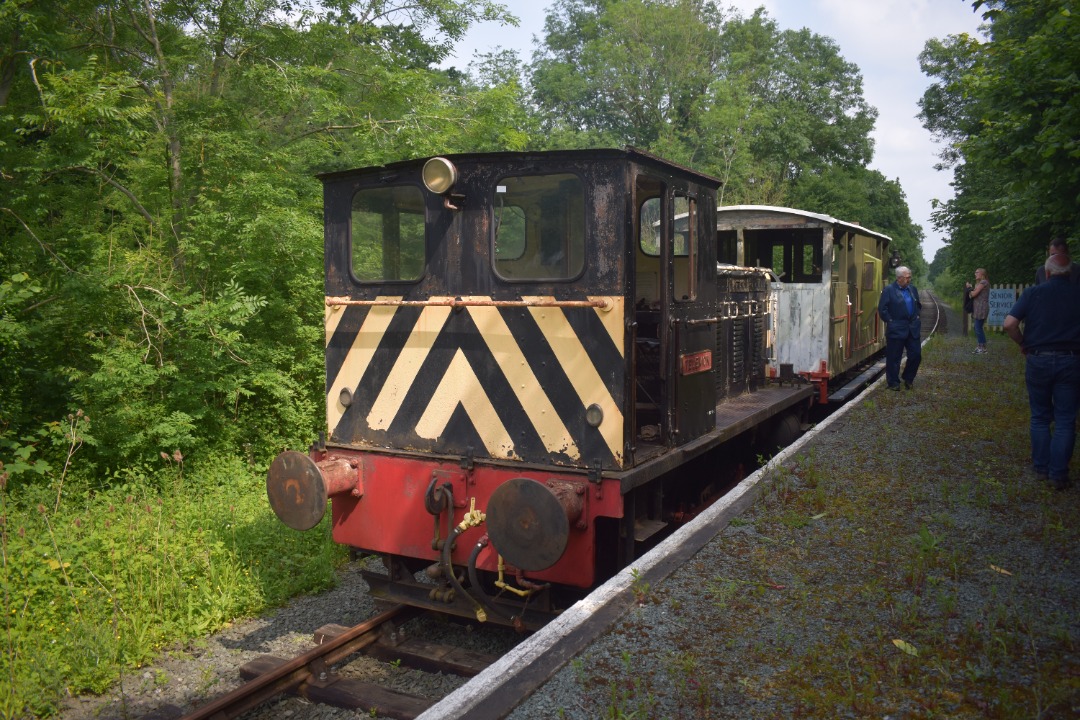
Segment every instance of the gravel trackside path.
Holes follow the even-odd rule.
[[[928,342],[915,390],[893,394],[878,383],[865,400],[813,440],[772,476],[752,507],[733,521],[682,569],[654,587],[637,587],[638,602],[601,638],[571,661],[509,716],[515,720],[535,718],[1080,718],[1080,487],[1057,493],[1028,472],[1027,410],[1021,353],[1005,336],[991,336],[988,355],[972,356],[973,339],[945,335]]]

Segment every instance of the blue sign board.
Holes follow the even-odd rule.
[[[991,288],[989,291],[989,313],[987,321],[987,325],[994,326],[1002,326],[1005,318],[1017,300],[1016,290],[1007,288],[1003,289],[997,289]]]

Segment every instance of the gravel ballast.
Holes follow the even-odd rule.
[[[640,601],[607,632],[516,708],[509,718],[904,718],[1080,718],[1080,573],[1077,568],[1078,488],[1057,492],[1030,473],[1022,357],[1008,339],[992,336],[989,355],[971,356],[974,342],[956,337],[939,337],[925,347],[924,364],[914,391],[894,393],[877,386],[846,416],[823,431],[775,473],[751,508],[730,524],[679,571],[655,586],[639,588]]]

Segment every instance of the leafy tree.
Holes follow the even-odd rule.
[[[760,10],[747,18],[723,15],[713,3],[696,0],[558,0],[547,16],[545,41],[530,67],[534,101],[544,115],[544,128],[553,146],[637,145],[724,179],[723,202],[780,202],[800,174],[833,166],[857,167],[865,165],[873,151],[869,135],[876,113],[862,98],[861,78],[856,67],[842,60],[835,42],[806,30],[783,32]]]
[[[7,2],[0,11],[0,34],[14,42],[0,53],[0,233],[0,278],[29,275],[42,289],[34,304],[17,308],[18,344],[35,352],[12,372],[20,393],[0,410],[0,433],[13,437],[80,409],[95,422],[86,468],[150,463],[162,453],[198,458],[248,447],[260,461],[284,446],[305,446],[321,423],[323,386],[321,192],[313,173],[456,149],[521,147],[530,139],[519,85],[486,86],[459,73],[432,68],[474,21],[512,19],[501,6],[485,0],[333,1],[296,12],[288,0],[175,3],[64,0],[45,13],[36,3]]]
[[[929,266],[929,272],[928,277],[929,281],[933,283],[940,276],[948,270],[949,264],[949,257],[951,253],[951,248],[947,245],[937,251]]]
[[[920,58],[923,71],[936,80],[923,96],[920,116],[927,128],[949,143],[942,154],[943,166],[953,168],[955,196],[934,214],[935,226],[950,233],[953,250],[951,261],[958,276],[965,267],[985,266],[994,279],[1009,282],[1029,282],[1049,239],[1056,232],[1075,237],[1080,227],[1077,202],[1080,197],[1080,79],[1075,69],[1080,66],[1080,10],[1074,0],[977,0],[972,7],[982,10],[988,34],[985,43],[964,35],[928,42]]]
[[[0,366],[0,407],[10,408],[19,407],[18,398],[26,392],[24,380],[18,368],[31,362],[35,349],[29,344],[30,331],[23,317],[42,288],[35,285],[26,273],[18,273],[0,282],[0,355],[6,359]],[[0,417],[0,434],[6,425],[20,422],[18,417]]]
[[[617,145],[626,144],[647,148],[688,131],[715,73],[720,41],[714,29],[720,18],[713,4],[698,0],[652,1],[557,0],[545,21],[545,40],[530,69],[534,98],[542,113],[545,131],[555,146]]]

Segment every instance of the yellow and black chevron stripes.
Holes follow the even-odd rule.
[[[604,420],[600,427],[606,443],[614,456],[621,457],[621,447],[623,424],[623,416],[619,406],[606,390],[600,370],[591,363],[586,350],[580,339],[566,321],[564,310],[548,307],[534,307],[530,312],[567,375],[584,408],[594,403],[599,405],[604,412]],[[618,348],[622,357],[621,331],[622,327],[622,298],[620,297],[616,306],[617,312],[599,310],[593,312],[617,318],[618,324],[614,327],[605,323],[605,329],[610,335],[613,330],[619,334]],[[524,300],[543,300],[529,297]]]
[[[367,423],[373,430],[385,430],[389,428],[391,420],[397,415],[406,393],[412,386],[437,337],[451,312],[451,308],[444,306],[424,307],[420,312],[420,316],[410,332],[397,360],[393,365],[367,416]]]
[[[327,416],[328,428],[331,434],[346,409],[340,402],[340,394],[343,389],[350,389],[347,384],[363,376],[377,347],[377,340],[382,336],[394,315],[395,308],[391,306],[379,306],[371,308],[364,319],[365,325],[354,336],[354,341],[340,366],[335,369],[335,381],[330,383],[330,348],[339,324],[346,314],[344,306],[326,305],[325,319],[327,355],[326,361],[328,390],[327,403]]]
[[[607,466],[622,466],[624,373],[623,298],[602,298],[604,307],[557,307],[551,297],[523,298],[525,306],[501,307],[489,298],[461,298],[476,303],[453,309],[442,302],[448,298],[431,298],[428,305],[393,304],[399,299],[384,297],[375,305],[327,305],[326,322],[327,418],[329,435],[333,442],[560,464],[585,465],[600,460]],[[585,408],[593,403],[603,410],[603,422],[595,429],[584,423]],[[351,401],[342,405],[342,390]]]

